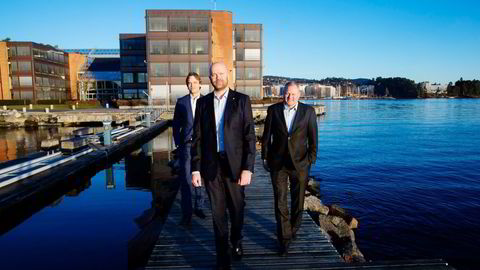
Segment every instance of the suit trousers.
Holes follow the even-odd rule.
[[[205,196],[202,187],[193,187],[191,179],[191,143],[187,143],[179,148],[180,156],[180,169],[179,178],[180,182],[181,202],[182,213],[184,218],[190,219],[192,215],[192,189],[194,194],[194,208],[199,209],[203,208],[205,203]]]
[[[205,184],[211,205],[217,255],[217,264],[222,265],[229,265],[228,222],[226,216],[226,210],[228,208],[231,225],[231,230],[230,242],[235,245],[242,240],[242,231],[244,219],[245,196],[244,187],[237,184],[236,179],[232,179],[229,165],[225,154],[218,154],[219,165],[217,171],[216,177],[211,180],[205,180]]]
[[[292,233],[295,233],[300,227],[302,219],[304,202],[305,188],[308,178],[308,168],[304,170],[298,171],[290,164],[284,165],[280,170],[272,171],[271,176],[274,194],[274,203],[275,215],[277,226],[277,237],[280,244],[285,244],[285,242],[290,241],[292,237]],[[289,219],[288,202],[287,198],[288,194],[288,182],[290,179],[291,215]]]

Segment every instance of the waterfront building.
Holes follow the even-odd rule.
[[[431,83],[427,81],[420,83],[420,87],[427,93],[430,94],[446,94],[448,86],[447,84],[433,83]]]
[[[310,84],[312,85],[308,85],[305,89],[305,95],[308,96],[318,98],[333,98],[338,96],[338,93],[337,89],[333,86],[317,84]]]
[[[102,102],[108,102],[118,98],[122,98],[121,83],[120,60],[120,49],[65,49],[63,50],[71,54],[70,59],[73,53],[82,55],[86,58],[81,67],[74,69],[77,72],[71,76],[72,82],[75,78],[77,83],[72,83],[72,87],[76,86],[75,90],[71,91],[76,93],[79,100],[98,100]]]
[[[70,66],[77,63],[70,60],[69,54],[53,46],[31,42],[6,41],[8,42],[0,42],[0,99],[5,100],[24,100],[24,103],[37,103],[46,100],[57,100],[60,102],[74,98],[72,94]]]
[[[145,98],[144,92],[149,94],[155,104],[174,104],[177,98],[189,93],[185,83],[185,77],[190,72],[197,72],[202,80],[201,90],[204,95],[211,90],[208,75],[211,62],[224,61],[229,71],[230,87],[247,94],[254,98],[262,98],[262,24],[233,24],[232,17],[232,12],[226,11],[198,10],[146,10],[146,34],[120,34],[120,48],[123,98]]]

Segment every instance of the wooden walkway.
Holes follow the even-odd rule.
[[[243,233],[243,241],[244,255],[241,261],[232,261],[232,269],[385,269],[449,269],[445,262],[438,260],[406,261],[401,264],[393,262],[354,264],[345,264],[343,260],[326,235],[314,222],[308,214],[304,212],[303,222],[296,239],[290,245],[288,257],[279,257],[278,251],[275,220],[273,206],[273,193],[269,175],[263,168],[257,154],[255,173],[251,185],[246,188],[246,198],[245,217]],[[146,269],[212,269],[216,263],[214,237],[210,210],[205,211],[208,216],[203,220],[193,215],[192,222],[192,228],[188,230],[177,225],[181,218],[180,199],[178,194],[162,230],[161,234],[150,256]]]

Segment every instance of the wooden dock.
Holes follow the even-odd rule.
[[[358,264],[346,264],[332,244],[327,234],[318,227],[308,214],[304,212],[303,222],[296,239],[291,245],[287,257],[279,257],[278,251],[275,220],[273,206],[273,193],[269,175],[263,168],[258,154],[257,156],[255,172],[251,185],[246,188],[246,198],[245,217],[243,233],[243,241],[244,255],[241,261],[232,261],[232,269],[451,269],[443,260],[415,260],[395,262],[373,262]],[[153,249],[145,269],[211,269],[215,267],[216,256],[212,223],[210,210],[205,211],[207,217],[203,220],[193,215],[191,229],[186,229],[177,225],[181,218],[180,197],[179,191],[158,240]]]

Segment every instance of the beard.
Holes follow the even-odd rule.
[[[218,80],[218,79],[213,83],[212,81],[212,85],[213,85],[215,89],[220,90],[225,89],[228,85],[228,79],[226,80]]]

